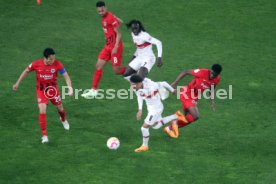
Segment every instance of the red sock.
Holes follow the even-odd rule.
[[[46,118],[46,114],[39,114],[39,119],[40,127],[43,137],[45,135],[46,136],[47,135],[46,126],[47,125]]]
[[[190,114],[188,114],[184,117],[187,119],[188,123],[186,123],[182,121],[177,121],[178,127],[179,128],[181,128],[188,125],[189,124],[195,121],[192,115]]]
[[[98,88],[99,82],[101,79],[103,72],[103,70],[101,69],[99,70],[95,70],[93,81],[93,83],[92,88],[96,90]]]
[[[118,74],[121,75],[123,75],[126,69],[126,67],[121,67]]]
[[[64,110],[62,111],[58,111],[59,114],[61,118],[61,120],[63,123],[66,119],[66,114]]]

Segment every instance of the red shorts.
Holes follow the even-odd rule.
[[[198,100],[197,98],[193,98],[192,99],[191,94],[189,94],[189,92],[186,92],[185,94],[185,90],[187,91],[187,87],[185,85],[181,91],[180,98],[182,105],[183,110],[185,111],[191,107],[196,106],[197,106],[197,102]]]
[[[58,86],[50,86],[48,87],[43,90],[38,89],[36,90],[37,96],[37,103],[40,104],[47,104],[48,106],[48,99],[50,100],[52,104],[56,106],[62,104],[62,103],[59,91],[58,90]]]
[[[105,46],[100,53],[98,57],[98,59],[101,59],[106,61],[110,61],[112,62],[112,66],[121,66],[122,62],[123,46],[123,45],[121,42],[118,47],[117,53],[115,55],[111,55],[113,47],[105,45]]]

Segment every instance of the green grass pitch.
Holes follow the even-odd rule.
[[[110,10],[126,22],[134,18],[141,20],[149,33],[163,42],[164,52],[163,56],[164,66],[160,68],[154,67],[148,78],[158,81],[165,80],[171,83],[181,70],[202,67],[209,67],[214,63],[220,63],[224,68],[219,88],[226,88],[233,84],[233,100],[216,100],[216,113],[212,112],[207,100],[201,100],[199,104],[201,119],[191,125],[180,130],[180,139],[172,140],[160,130],[151,130],[150,152],[137,154],[132,151],[141,144],[140,128],[142,121],[136,122],[135,117],[137,109],[137,100],[91,100],[67,98],[63,101],[71,127],[70,132],[65,132],[59,121],[57,113],[53,105],[48,106],[47,112],[49,144],[43,146],[40,142],[40,132],[38,122],[38,112],[35,95],[35,74],[31,74],[24,80],[16,93],[12,92],[12,86],[24,68],[34,60],[40,58],[44,48],[50,46],[56,50],[58,59],[62,61],[71,77],[75,89],[86,89],[90,87],[97,56],[104,44],[104,40],[100,17],[96,13],[95,0],[42,0],[39,8],[34,0],[0,0],[0,44],[1,56],[0,69],[1,73],[0,92],[0,184],[35,184],[40,183],[63,184],[120,184],[124,183],[163,184],[199,184],[204,183],[217,184],[271,184],[276,183],[276,129],[275,122],[276,96],[275,69],[276,47],[276,1],[272,0],[181,0],[177,1],[167,0],[108,0],[107,4]],[[129,89],[128,83],[119,76],[114,75],[110,63],[104,69],[104,73],[100,88]],[[124,49],[123,63],[127,65],[135,49],[128,30],[122,26]],[[165,103],[164,115],[168,115],[181,108],[181,103],[172,95]],[[111,151],[106,148],[106,140],[112,136],[119,137],[122,146],[116,151]],[[186,85],[191,78],[187,78],[180,83]],[[66,84],[60,76],[59,85]]]

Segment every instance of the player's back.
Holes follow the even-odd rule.
[[[150,56],[154,55],[152,48],[152,44],[150,43],[151,37],[147,32],[142,31],[137,35],[133,34],[133,33],[131,34],[133,39],[133,41],[137,49],[136,53],[138,57],[139,56]]]

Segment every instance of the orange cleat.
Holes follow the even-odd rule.
[[[175,135],[174,131],[170,130],[169,127],[170,126],[168,126],[164,128],[164,132],[168,134],[171,138],[175,138],[175,139],[179,137]]]
[[[136,152],[145,152],[149,150],[149,147],[145,146],[142,146],[134,150]]]
[[[188,122],[184,115],[179,111],[178,111],[175,113],[178,119],[178,120],[182,121],[186,123],[188,123]]]
[[[175,121],[172,121],[171,123],[172,129],[176,137],[177,139],[179,135],[178,127],[175,123]]]

